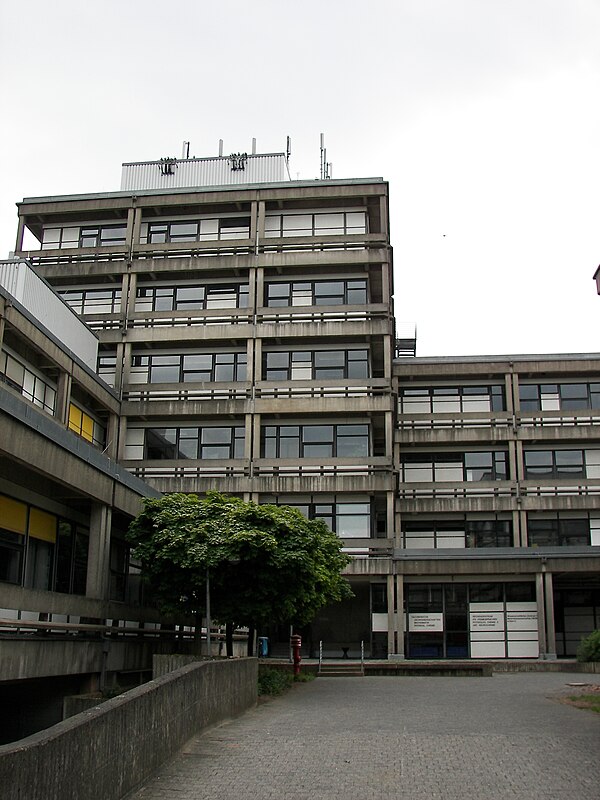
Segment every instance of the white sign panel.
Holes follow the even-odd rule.
[[[507,621],[507,629],[510,631],[537,631],[538,621],[537,611],[507,611],[506,619]]]
[[[423,613],[421,614],[409,614],[409,632],[439,632],[443,631],[443,613]]]
[[[480,611],[478,612],[470,612],[470,631],[503,631],[505,626],[504,623],[504,614],[501,612]]]

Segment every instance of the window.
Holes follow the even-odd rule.
[[[355,350],[330,350],[282,352],[276,351],[264,354],[264,380],[285,381],[292,380],[347,379],[369,378],[369,354],[367,349],[357,349]]]
[[[126,241],[126,225],[91,225],[79,227],[51,228],[46,228],[43,233],[42,250],[84,247],[91,247],[124,245]]]
[[[141,383],[231,382],[246,381],[247,354],[243,353],[201,353],[156,355],[132,355],[132,382]]]
[[[0,494],[0,580],[31,588],[81,594],[85,594],[86,582],[89,533],[71,523],[41,509]]]
[[[479,412],[487,413],[505,410],[504,387],[496,384],[479,386],[415,387],[400,388],[400,414],[406,414],[458,413]]]
[[[97,447],[104,447],[105,439],[105,430],[103,426],[87,412],[82,409],[73,403],[70,403],[68,429]]]
[[[263,502],[268,502],[278,505],[286,505],[297,509],[308,519],[321,519],[328,527],[342,538],[370,538],[373,534],[373,528],[372,521],[374,517],[371,498],[365,497],[350,497],[342,495],[315,495],[299,497],[291,495],[260,499]]]
[[[265,221],[265,234],[266,238],[301,236],[318,236],[354,234],[367,233],[366,216],[365,211],[354,211],[350,212],[338,211],[330,212],[274,214],[267,214]]]
[[[367,303],[367,279],[348,279],[346,280],[311,281],[303,281],[279,283],[267,283],[266,288],[266,306],[271,307],[276,307],[334,305],[363,305]]]
[[[248,296],[249,288],[248,284],[210,284],[203,286],[199,285],[189,286],[138,286],[137,290],[135,310],[139,312],[148,311],[158,311],[187,310],[217,308],[244,308],[248,306]]]
[[[507,454],[503,451],[475,451],[464,453],[427,454],[409,454],[404,456],[402,460],[402,481],[407,482],[465,482],[507,480]]]
[[[369,424],[327,424],[314,425],[298,425],[264,426],[262,430],[262,457],[271,459],[278,458],[288,459],[299,458],[330,458],[334,457],[353,458],[368,456],[370,451],[369,440]]]
[[[594,383],[576,383],[523,384],[519,386],[520,411],[573,411],[591,409],[600,409],[600,383]]]
[[[0,350],[0,380],[17,391],[28,400],[50,414],[54,414],[56,397],[56,387],[41,377],[22,361],[5,350]]]
[[[97,369],[98,374],[109,386],[113,387],[115,386],[116,366],[116,355],[112,354],[98,354]]]
[[[144,430],[144,446],[143,457],[150,460],[209,459],[239,459],[244,457],[245,430],[243,426],[207,426],[202,428],[196,427],[131,429],[128,434],[133,434],[137,430]],[[132,458],[141,456],[133,443],[136,437],[128,435],[127,457]]]
[[[106,289],[86,289],[61,291],[59,293],[63,300],[78,314],[97,314],[118,313],[120,310],[121,298],[121,288],[112,288]]]
[[[559,546],[586,546],[591,544],[590,528],[590,521],[587,514],[580,517],[563,517],[559,514],[552,516],[537,517],[533,514],[528,515],[527,527],[528,543],[530,547]]]
[[[584,450],[525,450],[524,454],[525,478],[531,480],[537,479],[586,477]]]
[[[406,519],[403,524],[403,532],[404,548],[409,549],[464,548],[497,547],[509,547],[513,546],[512,527],[512,521],[508,519],[504,520],[492,515],[489,519],[474,519],[459,517],[443,520],[414,520]]]
[[[143,227],[141,241],[150,244],[162,244],[172,242],[189,242],[248,238],[250,234],[250,219],[247,215],[240,217],[231,217],[152,222]]]

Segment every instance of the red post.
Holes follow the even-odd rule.
[[[293,668],[294,676],[300,675],[301,651],[301,635],[293,634],[290,638],[291,645],[293,657]]]

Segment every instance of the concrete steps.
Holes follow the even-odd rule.
[[[319,669],[318,674],[319,677],[364,677],[364,670],[363,666],[360,662],[330,663],[322,662]]]

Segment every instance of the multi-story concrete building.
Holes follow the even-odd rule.
[[[167,160],[124,165],[122,190],[112,193],[26,199],[20,204],[16,256],[25,257],[99,337],[98,372],[113,388],[120,405],[102,446],[134,475],[161,492],[218,490],[262,502],[287,503],[327,522],[355,557],[348,570],[355,600],[325,612],[308,633],[309,647],[322,639],[327,653],[357,652],[362,641],[368,655],[384,657],[527,657],[572,655],[579,636],[599,625],[600,558],[599,445],[595,437],[600,379],[599,356],[415,359],[413,340],[398,341],[395,332],[387,183],[382,179],[288,181],[286,155],[235,155],[228,158]],[[33,249],[23,244],[26,230],[38,240]]]

